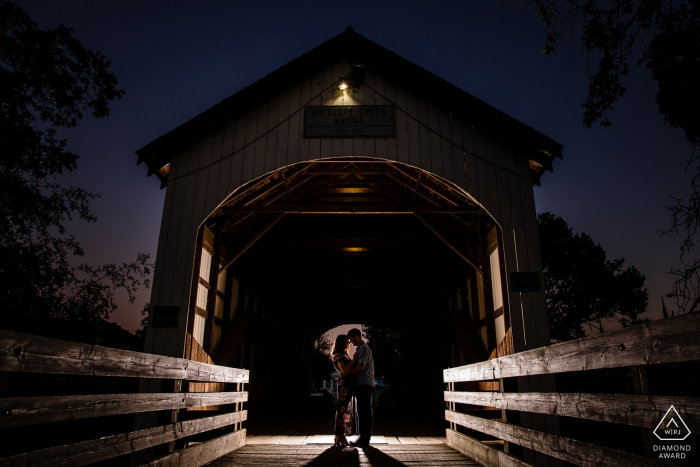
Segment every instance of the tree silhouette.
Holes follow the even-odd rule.
[[[374,358],[375,378],[383,380],[391,387],[399,386],[401,382],[401,366],[400,353],[397,342],[381,327],[368,325],[362,325],[362,333],[369,343]]]
[[[26,12],[11,2],[0,2],[0,11],[0,160],[0,300],[3,312],[2,328],[84,340],[105,327],[106,320],[115,308],[114,291],[124,289],[133,303],[136,287],[147,285],[150,272],[149,256],[140,254],[133,263],[72,266],[72,259],[84,253],[74,236],[66,234],[65,223],[75,217],[88,222],[97,220],[90,211],[89,202],[98,195],[74,186],[64,186],[57,180],[60,175],[77,169],[78,155],[66,149],[66,140],[58,137],[58,129],[75,127],[86,114],[100,119],[109,115],[111,102],[124,96],[115,75],[108,71],[112,63],[102,54],[85,48],[72,35],[72,29],[62,26],[42,31]]]
[[[332,345],[326,334],[324,334],[314,341],[310,355],[310,363],[311,381],[312,385],[317,386],[324,380],[330,380],[330,375],[334,370],[330,357],[330,353]]]
[[[549,213],[538,214],[538,221],[544,272],[546,300],[550,319],[551,336],[554,341],[565,341],[586,336],[584,327],[604,332],[602,320],[609,319],[616,320],[624,327],[642,322],[638,316],[646,311],[648,295],[644,285],[645,277],[633,266],[623,269],[624,259],[608,260],[602,247],[585,233],[575,235],[564,220]]]

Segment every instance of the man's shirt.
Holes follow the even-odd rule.
[[[361,386],[366,385],[374,387],[375,386],[374,373],[374,361],[372,352],[368,345],[363,342],[356,348],[357,356],[356,365],[364,365],[364,370],[356,374],[356,386]]]

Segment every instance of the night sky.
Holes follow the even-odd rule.
[[[535,192],[538,212],[549,211],[564,218],[575,231],[588,233],[605,248],[609,258],[624,258],[646,275],[650,299],[648,318],[661,316],[661,296],[671,290],[670,265],[678,265],[678,245],[668,238],[660,238],[656,230],[668,226],[669,196],[688,198],[691,182],[682,165],[692,152],[681,131],[666,127],[653,99],[657,90],[647,70],[632,64],[631,77],[624,82],[628,90],[609,116],[614,125],[609,129],[583,127],[581,106],[587,93],[586,58],[577,36],[562,38],[554,58],[542,54],[546,30],[530,1],[458,2],[240,2],[60,1],[17,1],[43,29],[63,24],[74,28],[74,36],[89,48],[103,52],[113,62],[113,69],[127,95],[113,104],[111,117],[102,120],[86,119],[76,128],[64,132],[69,148],[80,155],[78,171],[61,178],[62,183],[78,185],[101,196],[92,204],[97,224],[71,223],[68,228],[82,243],[87,254],[84,260],[93,263],[132,261],[140,251],[155,255],[165,192],[155,176],[147,178],[145,165],[137,166],[134,151],[351,26],[358,33],[439,76],[564,145],[564,160],[554,160],[554,172],[545,174]],[[128,330],[139,328],[141,308],[151,291],[141,291],[134,306],[122,298],[113,319]]]

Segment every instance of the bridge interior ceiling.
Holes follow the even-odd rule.
[[[373,324],[425,322],[426,312],[448,310],[461,288],[466,298],[466,280],[482,270],[476,250],[486,231],[496,223],[478,205],[449,183],[419,169],[397,163],[355,158],[342,158],[302,163],[271,173],[233,193],[206,223],[215,236],[222,231],[221,243],[228,253],[228,260],[222,259],[222,265],[242,283],[247,293],[264,298],[265,309],[282,321],[315,323],[321,326],[354,322]]]

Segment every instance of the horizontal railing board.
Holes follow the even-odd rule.
[[[141,467],[199,467],[209,463],[231,452],[244,446],[246,439],[246,428],[205,442],[204,443],[178,451],[156,460],[147,464],[143,464]]]
[[[487,445],[473,438],[447,428],[446,433],[447,445],[476,461],[481,465],[485,467],[534,467],[533,464],[528,463],[516,457]]]
[[[148,393],[36,397],[19,397],[0,399],[0,428],[14,427],[35,424],[88,418],[94,417],[163,410],[173,410],[194,407],[215,406],[248,401],[248,392],[219,392],[217,393]]]
[[[215,365],[189,360],[185,360],[187,363],[187,380],[193,381],[210,382],[245,383],[249,383],[249,370]]]
[[[475,417],[469,415],[447,410],[446,415],[446,420],[489,435],[563,460],[579,466],[612,467],[637,467],[641,465],[656,467],[670,467],[674,464],[662,462],[658,460],[632,454],[556,435],[529,429],[506,423]]]
[[[247,419],[247,411],[240,411],[217,416],[203,418],[122,434],[61,446],[50,448],[0,459],[0,466],[6,467],[30,466],[34,467],[51,466],[80,466],[119,456],[169,442],[192,435],[231,425]]]
[[[700,359],[700,339],[696,338],[700,330],[700,313],[692,313],[633,326],[619,330],[526,351],[474,364],[443,370],[444,382],[460,382],[490,380],[503,378],[619,367],[677,362],[695,361]]]
[[[211,382],[248,383],[249,378],[249,370],[214,365],[177,358],[66,341],[0,330],[0,371],[85,375],[176,379]]]
[[[494,407],[501,409],[564,416],[651,428],[655,428],[672,404],[692,432],[700,430],[700,397],[680,396],[656,396],[650,395],[563,393],[535,393],[463,392],[455,392],[445,391],[444,400],[448,402]]]

